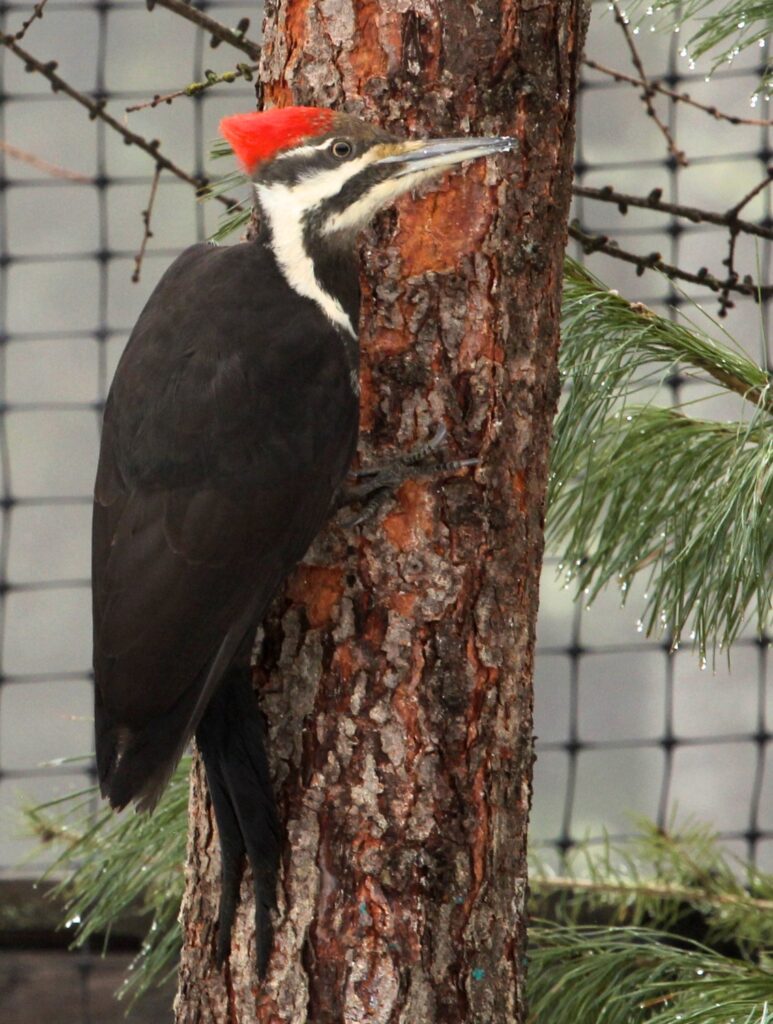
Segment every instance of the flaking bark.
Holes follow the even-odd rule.
[[[407,482],[378,518],[352,530],[339,517],[322,533],[283,591],[259,636],[256,680],[267,721],[277,795],[287,832],[273,960],[264,986],[255,978],[250,881],[245,877],[230,966],[221,974],[212,962],[218,887],[217,850],[201,766],[193,771],[187,892],[181,913],[185,940],[176,1010],[178,1024],[379,1022],[383,1024],[511,1024],[524,1021],[526,842],[532,767],[532,675],[550,430],[558,395],[557,357],[562,262],[571,179],[576,80],[587,13],[579,0],[268,0],[260,80],[264,105],[331,105],[412,135],[512,134],[520,141],[517,154],[467,167],[418,199],[411,196],[383,215],[363,245],[362,388],[361,463],[380,462],[431,435],[440,421],[448,425],[452,455],[478,455],[481,465],[448,479]]]

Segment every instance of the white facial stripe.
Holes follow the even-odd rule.
[[[340,165],[325,171],[316,171],[310,174],[307,178],[303,178],[290,188],[296,203],[305,211],[317,205],[320,201],[337,195],[349,179],[354,176],[376,159],[375,155],[371,153],[366,153],[356,159],[344,161]]]
[[[410,175],[406,175],[398,179],[388,179],[377,184],[360,197],[357,201],[342,211],[332,214],[325,222],[322,230],[325,235],[344,230],[354,230],[366,224],[376,211],[419,184],[427,178],[433,176],[433,172],[417,171]]]
[[[299,156],[307,156],[324,151],[330,148],[335,140],[331,138],[324,141],[316,145],[307,145],[290,149],[278,154],[274,159],[277,160],[283,160]]]
[[[305,248],[303,240],[303,215],[310,205],[302,191],[303,183],[290,187],[276,183],[270,186],[255,184],[260,204],[270,222],[273,238],[273,244],[278,263],[289,285],[300,294],[315,301],[329,319],[355,338],[357,331],[338,300],[323,289],[316,277],[313,263]]]
[[[338,300],[323,289],[316,277],[312,260],[308,255],[303,244],[303,220],[306,213],[325,199],[337,195],[348,180],[377,158],[378,154],[371,152],[323,172],[317,171],[293,185],[276,184],[255,184],[261,206],[270,220],[276,256],[286,280],[299,293],[315,301],[332,322],[346,330],[353,337],[357,337],[355,328]],[[313,152],[333,143],[332,139],[317,147],[303,147]],[[290,150],[288,155],[298,155],[301,149]]]

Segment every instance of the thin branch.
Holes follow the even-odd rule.
[[[753,188],[734,206],[728,212],[728,217],[732,220],[736,220],[739,212],[754,198],[767,187],[768,187],[773,179],[773,164],[767,168],[766,177]]]
[[[221,42],[225,42],[247,54],[250,58],[256,61],[260,59],[260,45],[247,38],[245,34],[249,24],[249,19],[245,18],[240,21],[237,29],[233,29],[219,22],[184,0],[146,0],[148,9],[152,11],[155,6],[161,6],[201,27],[211,36],[213,47]]]
[[[170,171],[175,176],[191,185],[199,191],[209,183],[207,177],[193,177],[160,152],[158,140],[149,140],[131,131],[105,111],[106,102],[102,100],[95,100],[74,88],[56,73],[57,61],[43,63],[17,44],[13,36],[0,32],[0,43],[12,52],[24,62],[27,70],[38,72],[49,81],[53,92],[63,92],[89,111],[89,118],[101,120],[119,134],[127,145],[135,145],[148,154],[159,168]],[[218,201],[230,208],[236,200],[226,196],[217,196]]]
[[[35,20],[43,18],[43,10],[48,0],[40,0],[36,3],[31,15],[27,20],[23,22],[21,29],[15,33],[14,38],[18,41],[22,40]]]
[[[703,364],[702,369],[719,382],[756,407],[762,407],[769,415],[773,416],[773,393],[769,387],[763,388],[751,387],[738,377],[715,366]]]
[[[738,215],[745,206],[762,191],[769,186],[773,177],[773,166],[768,166],[765,178],[753,188],[737,203],[728,211],[729,229],[728,256],[722,261],[728,271],[725,284],[720,295],[720,304],[719,315],[724,316],[728,308],[732,308],[734,304],[729,297],[729,284],[738,280],[739,275],[735,268],[736,249],[738,237],[742,230]]]
[[[161,168],[157,165],[156,166],[151,185],[147,206],[142,213],[142,217],[144,228],[143,236],[138,253],[135,257],[135,265],[131,280],[135,283],[139,282],[142,264],[148,241],[153,235],[150,224],[153,206],[157,191],[161,172]]]
[[[723,214],[683,205],[663,201],[661,189],[654,189],[645,197],[618,192],[609,185],[598,189],[575,185],[572,190],[575,195],[617,205],[622,213],[626,213],[628,206],[649,209],[683,218],[695,223],[709,223],[730,229],[735,226],[741,232],[773,240],[773,229],[751,222],[738,219],[735,210],[740,210],[747,200],[742,201],[739,206]]]
[[[643,84],[643,89],[641,96],[647,111],[661,132],[666,142],[669,151],[679,165],[688,166],[688,161],[684,152],[678,148],[668,127],[660,118],[652,102],[653,90],[645,71],[639,54],[628,26],[628,20],[621,10],[617,0],[612,0],[616,21],[620,25],[628,46],[634,66],[638,72]]]
[[[129,113],[156,107],[163,103],[170,104],[177,98],[184,96],[194,96],[218,84],[225,82],[230,83],[241,77],[250,82],[254,73],[260,65],[239,64],[234,70],[224,72],[219,74],[209,70],[205,70],[205,80],[200,82],[194,82],[183,88],[171,93],[154,96],[152,100],[124,108]]]
[[[586,66],[610,77],[616,81],[628,83],[638,88],[648,88],[653,92],[666,96],[674,101],[683,103],[708,114],[717,120],[724,120],[733,125],[759,126],[764,127],[773,125],[773,119],[746,118],[722,112],[714,106],[706,105],[694,100],[687,92],[679,93],[670,89],[656,81],[647,81],[637,78],[615,69],[610,68],[587,57],[583,62]]]
[[[44,159],[1,140],[0,141],[0,150],[10,157],[25,163],[50,176],[56,178],[64,179],[83,184],[94,185],[94,179],[86,175],[63,168]]]
[[[595,235],[585,232],[576,221],[569,225],[569,235],[581,244],[585,253],[601,252],[614,258],[636,266],[639,276],[647,269],[654,269],[670,277],[706,287],[719,294],[725,289],[764,300],[773,296],[773,286],[761,286],[750,280],[723,281],[711,274],[706,268],[702,268],[696,273],[691,273],[671,264],[666,263],[658,252],[643,256],[623,250],[604,235]]]
[[[726,906],[741,906],[767,913],[773,911],[773,900],[756,899],[745,894],[708,893],[704,890],[688,887],[668,884],[648,883],[616,883],[557,876],[532,878],[531,883],[535,888],[553,890],[572,890],[589,893],[632,894],[657,898],[672,898],[694,903],[707,903]]]

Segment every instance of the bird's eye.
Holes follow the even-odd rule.
[[[347,140],[338,140],[333,143],[332,150],[333,155],[339,159],[343,159],[349,156],[352,151],[352,146]]]

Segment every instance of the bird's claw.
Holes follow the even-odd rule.
[[[447,427],[441,422],[432,438],[414,447],[404,454],[398,456],[389,463],[370,467],[366,467],[353,471],[353,476],[357,479],[362,479],[379,475],[384,471],[399,466],[417,466],[425,456],[432,455],[443,446],[447,437]]]
[[[451,475],[461,469],[478,465],[480,460],[476,458],[455,459],[439,462],[434,457],[443,446],[447,436],[447,429],[442,423],[431,438],[385,464],[358,469],[352,474],[359,483],[342,487],[337,497],[336,507],[340,509],[355,504],[361,505],[361,509],[352,516],[346,517],[344,525],[348,527],[358,526],[373,516],[387,499],[392,496],[398,487],[407,480]]]

